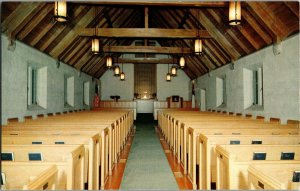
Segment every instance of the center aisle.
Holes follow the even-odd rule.
[[[130,151],[129,156],[127,161],[123,178],[121,184],[120,189],[124,190],[143,189],[166,189],[179,190],[178,186],[161,145],[157,135],[156,136],[154,125],[155,127],[155,122],[146,117],[147,118],[139,118],[136,124],[136,131]]]

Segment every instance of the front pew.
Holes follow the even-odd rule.
[[[91,190],[99,189],[99,184],[100,174],[99,169],[100,165],[101,147],[101,140],[99,134],[81,135],[48,135],[46,134],[36,135],[2,135],[2,145],[10,145],[8,144],[17,145],[22,145],[27,144],[25,145],[40,144],[51,145],[55,144],[62,145],[60,144],[71,145],[77,145],[84,144],[85,150],[85,179],[84,177],[85,183],[88,183],[88,189]]]
[[[299,171],[297,172],[300,173],[300,164],[264,164],[262,165],[257,164],[253,165],[250,165],[248,169],[249,183],[248,188],[252,190],[262,190],[260,189],[267,190],[300,190],[300,182],[295,182],[297,181],[295,178],[293,182],[293,180],[295,171]]]
[[[2,162],[1,167],[1,171],[4,175],[5,179],[1,181],[5,182],[1,186],[1,190],[54,190],[58,189],[56,184],[57,182],[58,170],[56,166],[51,164],[47,165],[40,163],[35,164],[31,162]]]
[[[84,190],[84,161],[85,153],[83,144],[79,146],[77,145],[73,146],[73,145],[20,145],[2,145],[1,157],[2,159],[2,164],[12,161],[3,161],[3,157],[4,153],[13,153],[13,162],[30,162],[35,165],[43,165],[43,164],[47,166],[52,165],[56,165],[58,169],[58,176],[56,185],[58,190]],[[29,160],[29,153],[41,153],[41,160],[39,160],[39,157],[32,161]],[[23,176],[20,173],[19,176]]]

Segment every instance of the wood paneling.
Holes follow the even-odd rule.
[[[136,96],[139,98],[141,98],[148,99],[157,96],[153,96],[151,95],[156,94],[156,65],[150,64],[136,64],[138,65],[134,65],[134,93],[139,95]]]

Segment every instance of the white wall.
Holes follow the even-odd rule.
[[[207,74],[198,78],[198,88],[206,89],[207,93],[207,108],[210,109],[224,110],[230,112],[241,113],[246,114],[261,115],[268,119],[271,117],[276,118],[281,118],[283,124],[287,119],[296,120],[300,119],[299,109],[300,107],[300,98],[299,49],[299,33],[289,38],[281,43],[282,47],[282,52],[278,55],[273,55],[273,46],[267,47],[259,51],[235,61],[234,66],[234,70],[230,70],[229,64],[223,67],[210,72],[210,75]],[[244,109],[244,104],[248,98],[244,98],[244,68],[252,69],[258,66],[263,66],[263,109]],[[222,109],[216,107],[216,78],[226,75],[227,107]],[[196,99],[200,99],[199,95]]]
[[[157,99],[160,100],[166,100],[167,97],[174,95],[178,95],[184,98],[182,99],[185,100],[191,100],[190,91],[191,91],[190,86],[190,80],[189,78],[182,70],[178,69],[177,72],[177,76],[175,77],[171,77],[171,82],[167,82],[166,79],[167,69],[168,65],[164,64],[158,64],[157,67]]]
[[[15,50],[11,51],[7,49],[8,45],[8,41],[6,36],[2,34],[1,38],[2,44],[2,66],[1,70],[2,78],[1,100],[2,106],[1,110],[2,124],[6,124],[8,118],[18,118],[22,121],[24,116],[30,116],[37,117],[35,115],[61,112],[78,109],[89,109],[89,107],[83,104],[83,81],[90,81],[91,86],[90,91],[90,101],[93,100],[95,83],[92,83],[92,77],[82,73],[80,77],[77,70],[65,64],[61,63],[58,69],[56,65],[57,60],[35,49],[17,41]],[[47,93],[43,95],[47,96],[47,103],[42,103],[47,109],[31,110],[27,110],[27,69],[28,63],[34,63],[41,67],[47,67]],[[74,107],[70,108],[64,108],[64,75],[74,76],[75,80],[75,88]]]
[[[125,81],[120,81],[120,77],[115,77],[114,74],[113,70],[108,70],[102,75],[100,79],[101,83],[101,100],[111,100],[110,96],[113,95],[118,95],[121,97],[120,100],[131,100],[133,99],[134,89],[134,68],[133,64],[123,64],[123,68],[125,75]]]
[[[120,95],[122,100],[132,100],[134,91],[134,64],[124,64],[124,71],[126,76],[126,80],[121,82],[119,78],[113,76],[113,70],[107,70],[100,79],[101,83],[101,100],[110,100],[110,95]],[[177,77],[172,77],[172,82],[166,82],[165,78],[167,71],[167,64],[157,64],[157,100],[166,100],[166,98],[172,95],[177,95],[181,96],[185,100],[190,100],[189,93],[190,89],[189,88],[190,79],[182,70],[178,70],[178,74]]]

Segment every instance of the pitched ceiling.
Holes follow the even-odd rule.
[[[147,3],[143,2],[125,3],[68,2],[68,15],[71,22],[63,23],[55,22],[53,18],[54,3],[44,2],[3,2],[1,13],[2,31],[13,40],[17,39],[43,52],[92,76],[99,78],[107,70],[104,57],[108,56],[104,53],[96,56],[91,53],[91,38],[78,35],[78,30],[97,26],[101,28],[145,28],[145,5],[149,11],[149,28],[186,29],[199,29],[207,30],[211,37],[204,40],[203,54],[199,57],[188,53],[187,60],[187,66],[184,70],[189,77],[193,79],[206,73],[265,47],[273,43],[277,43],[294,34],[299,32],[299,2],[242,2],[242,22],[240,26],[232,27],[228,26],[228,2],[169,3],[165,2],[157,3]],[[193,50],[193,39],[173,39],[157,38],[158,43],[164,47],[183,47]],[[124,46],[132,44],[134,38],[101,38],[103,47],[110,45]],[[114,53],[114,58],[119,57],[121,53]],[[97,6],[97,14],[94,13]]]

